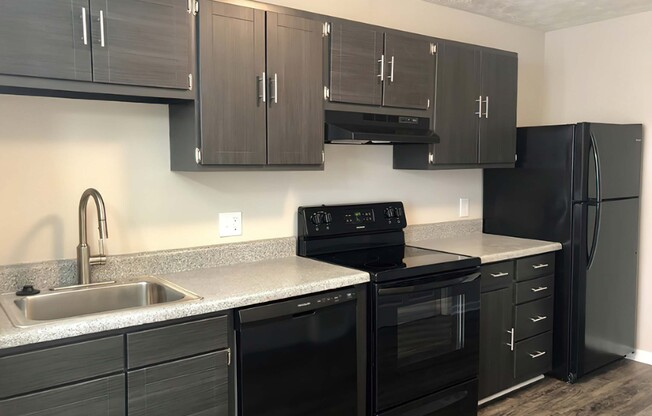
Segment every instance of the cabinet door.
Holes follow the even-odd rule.
[[[5,400],[0,400],[0,415],[7,416],[125,416],[125,384],[124,375],[116,375],[110,377],[49,390]]]
[[[331,25],[330,48],[330,101],[360,104],[377,105],[382,105],[381,57],[383,53],[383,33],[363,24],[335,22]]]
[[[91,59],[89,9],[88,0],[1,0],[0,5],[0,74],[17,75],[74,80],[91,81]],[[88,32],[83,33],[85,25]]]
[[[91,5],[93,44],[93,80],[97,82],[168,88],[189,89],[189,76],[192,72],[191,24],[192,18],[187,9],[187,2],[178,0],[90,0]]]
[[[431,43],[428,39],[387,33],[385,37],[385,51],[386,67],[383,106],[422,109],[428,109],[432,101],[435,75],[435,58],[431,51]]]
[[[213,353],[146,368],[128,373],[128,415],[133,416],[179,416],[204,415],[227,416],[229,407],[228,360],[229,351],[221,351]]]
[[[200,76],[201,136],[202,164],[251,165],[266,163],[266,102],[268,98],[265,83],[265,15],[263,11],[205,0],[200,5],[199,35],[200,39]]]
[[[268,127],[268,143],[268,164],[321,165],[324,139],[323,58],[322,22],[270,12],[267,16],[267,57],[269,86]]]
[[[482,399],[510,387],[513,383],[513,353],[510,348],[511,336],[508,331],[512,330],[513,315],[512,296],[512,291],[511,287],[482,294],[481,299],[480,328],[480,356],[479,379],[479,398]]]
[[[437,77],[434,131],[440,138],[440,143],[434,145],[434,164],[474,164],[478,162],[478,135],[480,119],[478,114],[479,110],[481,89],[481,51],[473,46],[443,42],[439,42],[437,53]]]
[[[517,86],[518,58],[514,55],[498,52],[482,51],[482,74],[483,96],[486,101],[480,131],[479,160],[481,164],[515,163],[516,144]]]

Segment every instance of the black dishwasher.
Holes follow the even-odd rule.
[[[338,415],[349,416],[360,414],[360,398],[364,396],[364,371],[359,369],[358,356],[364,364],[363,348],[359,348],[360,340],[358,298],[365,295],[350,288],[238,310],[237,316],[238,358],[238,406],[240,416],[329,416]]]

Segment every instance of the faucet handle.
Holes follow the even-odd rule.
[[[98,252],[100,256],[105,256],[105,252],[104,243],[105,239],[104,238],[100,238],[98,241]]]

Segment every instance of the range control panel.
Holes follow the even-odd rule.
[[[341,205],[306,207],[300,207],[298,211],[298,236],[309,236],[352,235],[378,231],[385,231],[400,230],[406,227],[406,220],[403,203],[398,201],[388,203],[379,203],[352,205]]]

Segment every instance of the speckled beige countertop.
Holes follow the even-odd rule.
[[[282,258],[224,266],[159,276],[203,297],[204,299],[97,314],[45,323],[26,328],[15,328],[4,313],[0,308],[0,349],[8,348],[146,324],[214,312],[354,285],[370,281],[368,273],[329,264],[300,257],[292,256]]]
[[[482,264],[491,263],[516,258],[530,256],[558,250],[562,248],[561,244],[557,242],[551,242],[480,233],[476,233],[459,237],[416,241],[408,244],[414,246],[429,249],[444,251],[457,254],[480,257]]]

